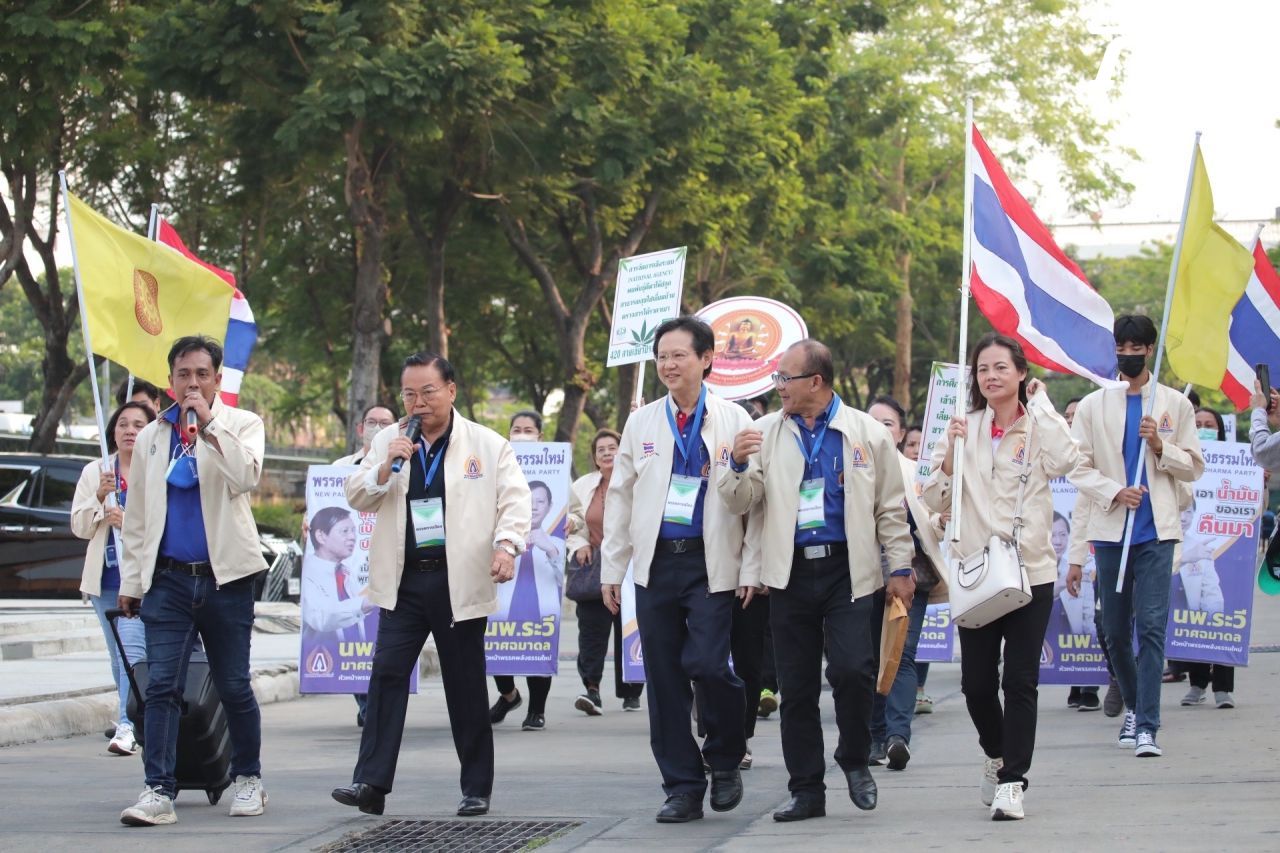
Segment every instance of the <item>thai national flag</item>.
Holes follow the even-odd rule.
[[[1243,295],[1232,312],[1230,320],[1228,362],[1221,388],[1239,411],[1248,408],[1256,376],[1256,364],[1268,363],[1273,387],[1280,378],[1280,278],[1258,239],[1253,247],[1254,269]]]
[[[226,281],[235,291],[230,307],[224,343],[223,375],[220,395],[223,403],[233,406],[237,404],[242,379],[258,337],[258,331],[251,308],[244,296],[237,288],[234,274],[203,261],[190,251],[172,226],[162,218],[159,222],[158,240],[178,251],[189,259],[205,267]]]
[[[1055,371],[1080,375],[1104,387],[1116,386],[1117,366],[1113,333],[1114,316],[1110,305],[1091,287],[1079,267],[1062,252],[1047,229],[1008,178],[975,126],[970,129],[973,151],[973,199],[971,255],[971,291],[979,308],[997,331],[1020,341],[1029,361]]]

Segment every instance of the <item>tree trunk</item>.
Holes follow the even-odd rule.
[[[380,168],[388,155],[386,148],[374,147],[372,164],[366,159],[362,138],[362,124],[358,121],[344,136],[347,160],[345,184],[345,196],[356,239],[357,257],[354,286],[351,377],[348,392],[347,446],[352,452],[360,445],[355,424],[366,409],[378,400],[379,368],[384,340],[384,318],[387,292],[383,272],[382,254],[386,230],[385,207],[385,169]]]
[[[58,427],[75,391],[88,375],[87,361],[72,364],[66,354],[67,349],[65,336],[60,344],[51,337],[46,339],[45,356],[42,360],[43,381],[39,408],[32,422],[32,435],[27,448],[33,453],[48,454],[56,452],[56,446]]]
[[[449,334],[445,306],[446,260],[446,246],[450,227],[467,198],[460,187],[452,178],[446,178],[440,189],[440,196],[434,208],[430,229],[424,223],[412,193],[405,193],[405,204],[408,222],[415,237],[424,247],[427,270],[426,286],[428,335],[427,348],[448,359]]]
[[[910,286],[910,273],[912,261],[911,251],[904,251],[897,257],[897,264],[902,287],[897,304],[895,331],[895,354],[893,388],[894,397],[907,409],[911,410],[911,376],[913,320],[913,298]]]

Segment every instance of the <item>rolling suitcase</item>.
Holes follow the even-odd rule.
[[[230,785],[230,738],[225,712],[211,674],[209,665],[202,653],[196,653],[189,662],[179,721],[175,775],[177,791],[200,790],[205,792],[210,804],[217,804],[226,788]],[[139,744],[145,744],[145,692],[147,681],[147,663],[129,664],[115,622],[124,612],[110,609],[106,615],[130,681],[130,695],[127,708],[129,717],[135,724],[135,737]]]

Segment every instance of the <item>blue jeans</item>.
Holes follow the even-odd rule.
[[[1121,550],[1119,546],[1096,547],[1095,554],[1101,589],[1105,640],[1114,674],[1127,708],[1136,714],[1137,732],[1157,733],[1160,725],[1160,702],[1166,631],[1169,609],[1172,563],[1175,541],[1150,541],[1131,547],[1122,592],[1116,592]],[[1136,623],[1138,642],[1136,661],[1130,644]]]
[[[146,691],[144,764],[147,787],[159,786],[168,797],[176,793],[175,769],[179,721],[188,664],[197,633],[202,637],[210,670],[227,716],[231,745],[231,776],[260,776],[261,719],[250,681],[250,643],[253,620],[253,582],[250,577],[218,588],[214,578],[157,569],[152,585],[142,600],[141,615],[145,626],[150,679]]]
[[[915,711],[918,680],[915,659],[920,634],[928,602],[928,592],[918,592],[914,595],[908,615],[908,631],[896,676],[887,697],[876,693],[873,700],[871,731],[873,741],[884,743],[891,735],[899,735],[909,743],[911,738],[911,724]],[[883,589],[876,594],[879,619],[883,621]],[[878,649],[880,629],[873,629],[873,643]]]
[[[127,704],[130,687],[127,672],[106,617],[106,611],[117,608],[119,591],[113,588],[104,588],[101,595],[90,597],[105,637],[113,680],[116,686],[118,697],[117,726],[131,727],[132,723],[127,714]],[[120,617],[117,621],[117,626],[128,663],[133,665],[146,659],[146,642],[144,625],[141,619]]]

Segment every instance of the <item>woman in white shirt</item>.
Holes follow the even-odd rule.
[[[129,687],[128,676],[105,613],[117,607],[120,583],[119,563],[120,557],[119,533],[127,500],[128,480],[135,441],[142,429],[157,417],[151,409],[139,402],[127,402],[113,413],[107,425],[107,442],[110,453],[105,465],[100,459],[90,462],[83,470],[73,499],[70,526],[77,537],[89,540],[80,590],[92,602],[105,636],[112,674],[118,696],[117,729],[107,749],[112,754],[132,756],[137,750],[134,727],[127,714]],[[119,617],[116,623],[129,665],[133,665],[146,658],[145,631],[141,618]]]

